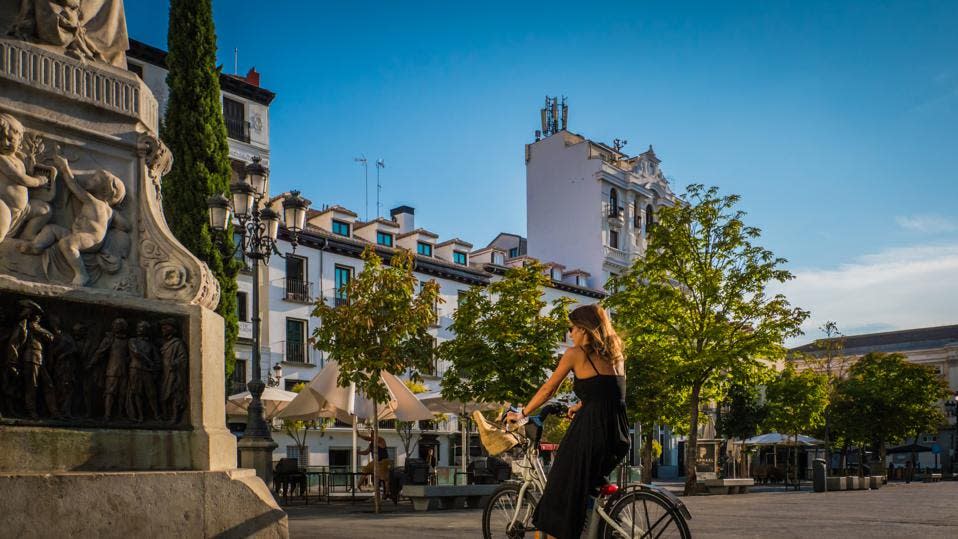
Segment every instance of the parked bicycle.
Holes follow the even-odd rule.
[[[687,522],[692,517],[683,502],[666,489],[644,484],[630,484],[623,487],[613,484],[606,484],[599,489],[598,496],[592,499],[592,509],[586,525],[588,539],[609,538],[676,538],[686,539],[691,537]],[[550,403],[543,407],[538,415],[530,417],[523,425],[504,425],[506,430],[518,436],[519,442],[515,449],[521,457],[514,461],[514,470],[518,469],[520,480],[506,482],[491,495],[482,516],[483,534],[486,539],[505,537],[511,539],[522,538],[537,531],[531,520],[548,479],[539,456],[539,445],[545,420],[552,415],[560,416],[566,413],[567,407],[560,403]],[[505,413],[497,422],[502,424]]]

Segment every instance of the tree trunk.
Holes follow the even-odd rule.
[[[649,429],[649,431],[644,433],[642,438],[643,440],[641,451],[642,477],[641,481],[645,484],[650,484],[652,481],[652,475],[653,457],[652,453],[653,449],[653,441],[654,429]]]
[[[692,386],[692,391],[690,397],[690,418],[688,442],[686,448],[686,479],[684,491],[684,495],[693,495],[696,490],[697,482],[696,469],[698,434],[697,430],[699,417],[699,404],[701,388],[700,383]]]
[[[373,405],[373,438],[372,442],[373,452],[373,480],[374,502],[374,510],[377,515],[380,511],[380,506],[379,477],[378,478],[379,460],[378,455],[379,451],[378,440],[379,442],[378,429],[378,404],[374,400]]]
[[[886,458],[887,456],[884,439],[879,437],[879,455],[880,461],[881,471],[880,475],[887,475],[887,469]],[[887,479],[891,479],[890,477]]]

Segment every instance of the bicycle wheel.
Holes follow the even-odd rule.
[[[483,513],[483,535],[485,539],[500,538],[518,539],[535,530],[532,524],[532,517],[539,498],[530,488],[525,491],[517,516],[516,508],[520,506],[519,500],[520,484],[509,483],[501,486],[491,495]]]
[[[638,538],[689,539],[691,535],[684,517],[677,509],[658,496],[644,491],[633,491],[618,499],[608,514],[611,519],[625,534],[605,522],[600,536],[606,538]]]

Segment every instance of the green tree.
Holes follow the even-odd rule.
[[[797,445],[797,437],[800,433],[810,431],[824,425],[824,415],[829,396],[828,379],[826,375],[809,370],[797,371],[794,365],[789,363],[766,387],[766,404],[767,414],[764,424],[767,429],[793,436]],[[794,455],[794,466],[792,470],[797,485],[798,452],[795,446],[790,448]]]
[[[949,394],[947,383],[937,372],[929,367],[909,362],[904,355],[897,353],[890,354],[873,352],[862,357],[849,369],[847,380],[841,384],[840,389],[851,420],[858,421],[862,430],[868,433],[878,447],[880,463],[885,464],[885,444],[897,444],[908,438],[914,438],[923,432],[936,431],[945,420],[939,402]]]
[[[645,256],[636,260],[628,271],[610,280],[608,288],[615,291],[607,302],[617,315],[646,320],[644,328],[659,339],[659,345],[681,359],[679,378],[688,391],[689,438],[686,449],[686,494],[695,491],[699,416],[702,398],[727,376],[752,376],[753,371],[766,368],[758,358],[775,359],[784,356],[783,340],[800,334],[800,327],[808,312],[790,306],[783,294],[769,295],[766,291],[768,285],[793,279],[793,275],[782,267],[786,261],[756,243],[761,230],[744,224],[744,212],[734,209],[740,198],[736,195],[720,195],[718,189],[691,184],[679,204],[658,209],[658,221],[650,234]]]
[[[744,380],[732,380],[724,396],[719,402],[716,423],[716,428],[719,435],[729,439],[745,440],[757,434],[767,415],[767,409],[763,402],[759,384]],[[739,470],[745,470],[745,453],[742,452]]]
[[[293,440],[299,451],[300,456],[304,454],[308,451],[307,442],[307,438],[310,430],[317,432],[320,438],[333,421],[331,419],[323,418],[316,418],[318,419],[305,421],[284,419],[282,422],[283,431]],[[292,389],[293,392],[298,393],[307,386],[305,383],[298,383]]]
[[[820,330],[825,334],[825,338],[816,341],[815,346],[819,351],[817,360],[818,368],[828,376],[829,382],[830,401],[836,398],[839,382],[844,378],[848,368],[851,363],[850,358],[844,355],[845,338],[839,330],[836,322],[827,320]],[[823,436],[825,444],[826,452],[830,459],[832,443],[832,407],[828,406],[825,411]],[[808,362],[816,363],[809,358]]]
[[[547,419],[543,427],[542,442],[559,444],[564,437],[567,430],[572,421],[565,416],[561,417],[554,416]],[[573,384],[572,379],[566,378],[559,387],[556,393],[557,397],[564,398],[573,395]]]
[[[439,356],[451,364],[441,381],[443,398],[464,402],[472,401],[517,403],[530,398],[546,378],[547,372],[556,366],[556,349],[569,327],[567,307],[571,300],[562,297],[548,305],[542,296],[542,288],[549,282],[542,264],[535,262],[522,267],[510,268],[502,279],[483,288],[475,287],[463,293],[449,329],[455,333],[455,337],[439,345]]]
[[[312,315],[321,321],[313,334],[314,347],[328,352],[329,358],[338,362],[340,368],[339,385],[346,388],[350,383],[378,405],[389,400],[388,388],[382,383],[381,371],[400,376],[410,372],[414,380],[431,367],[433,356],[433,339],[428,330],[437,320],[434,306],[439,302],[438,285],[434,280],[426,283],[417,294],[419,281],[413,272],[414,256],[403,249],[393,255],[388,265],[384,265],[373,249],[368,246],[362,255],[364,269],[345,286],[346,303],[333,307],[322,301],[317,302]],[[373,484],[378,485],[378,452],[373,450],[374,466]],[[373,420],[373,440],[379,440],[378,421]],[[375,509],[379,512],[380,498],[379,491],[375,489]]]
[[[219,74],[216,64],[216,37],[214,29],[211,0],[171,0],[168,38],[169,52],[167,59],[169,97],[161,133],[174,158],[171,171],[163,179],[163,205],[168,224],[176,238],[198,258],[206,263],[218,280],[221,294],[216,312],[224,318],[226,376],[231,374],[235,363],[234,346],[238,333],[236,279],[240,264],[232,256],[233,241],[213,243],[208,222],[207,198],[214,194],[227,192],[231,176],[226,129],[222,111]],[[226,237],[232,239],[231,225],[226,232]]]

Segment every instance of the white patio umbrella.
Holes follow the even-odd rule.
[[[440,392],[434,392],[417,395],[420,401],[430,410],[436,413],[449,413],[456,414],[459,418],[459,423],[461,434],[462,452],[461,467],[463,473],[467,472],[468,450],[468,445],[466,427],[464,419],[474,411],[478,411],[497,409],[499,405],[491,403],[467,402],[466,403],[449,400],[443,398]]]
[[[357,428],[355,419],[415,421],[433,419],[433,413],[423,405],[398,377],[385,372],[380,374],[389,394],[388,402],[377,404],[357,390],[354,384],[344,387],[339,386],[337,382],[340,371],[337,361],[328,361],[326,365],[277,417],[284,419],[310,420],[321,417],[333,417],[345,422],[353,422],[353,442],[352,469],[356,471]]]
[[[773,432],[752,437],[747,439],[742,442],[743,445],[797,445],[812,446],[825,444],[824,442],[810,436],[802,435],[795,436],[782,434],[777,432]]]
[[[286,391],[273,387],[266,387],[261,398],[264,409],[264,415],[267,420],[271,420],[289,404],[297,395],[297,393]],[[226,412],[228,416],[245,416],[247,413],[247,409],[252,399],[249,390],[227,397]]]

